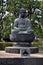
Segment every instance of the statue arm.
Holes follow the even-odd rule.
[[[14,24],[14,31],[19,31],[18,22],[19,24],[19,19],[17,19],[19,18],[15,19]]]
[[[32,25],[30,20],[28,18],[27,25],[27,29],[28,33],[29,31],[33,31]]]
[[[17,19],[15,19],[14,24],[14,28],[17,28],[18,27],[18,23]]]

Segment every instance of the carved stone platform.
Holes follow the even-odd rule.
[[[30,48],[30,53],[38,53],[39,50],[38,47],[6,47],[5,50],[6,52],[11,53],[20,53],[20,50],[25,49],[29,50]],[[29,52],[29,51],[28,50],[28,52]]]
[[[34,39],[35,38],[34,33],[15,33],[10,35],[10,40],[14,42],[32,42]],[[23,32],[23,31],[22,30],[22,32]]]

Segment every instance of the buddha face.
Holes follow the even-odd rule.
[[[21,18],[25,18],[26,16],[26,10],[23,8],[21,8],[19,14]]]

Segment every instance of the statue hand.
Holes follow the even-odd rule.
[[[27,31],[19,31],[19,33],[27,33]]]

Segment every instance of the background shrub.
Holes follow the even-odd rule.
[[[0,50],[4,50],[6,48],[4,47],[12,46],[12,42],[0,42]]]

